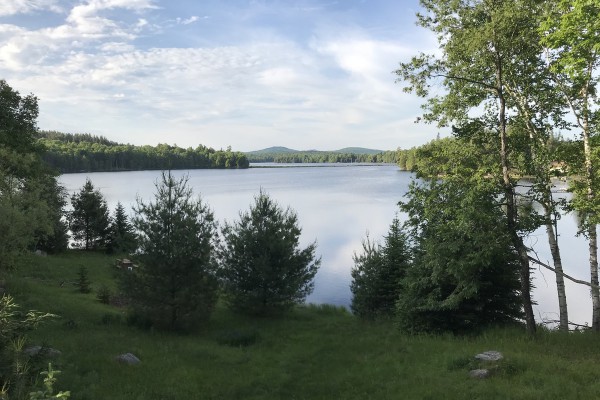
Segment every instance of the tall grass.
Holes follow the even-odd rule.
[[[62,372],[56,389],[71,391],[73,399],[179,400],[184,399],[548,399],[600,399],[600,337],[587,333],[562,334],[543,330],[534,338],[528,338],[520,327],[494,329],[473,337],[435,336],[406,336],[396,331],[392,321],[366,322],[357,319],[345,310],[331,306],[302,306],[280,319],[243,317],[218,306],[210,322],[194,334],[182,335],[152,331],[143,331],[127,325],[124,310],[98,302],[95,292],[104,284],[115,291],[113,257],[92,253],[70,252],[62,256],[30,257],[25,265],[8,279],[9,290],[22,306],[60,314],[59,318],[30,333],[29,341],[35,344],[45,344],[60,350],[63,354],[52,363]],[[503,352],[505,356],[490,379],[476,380],[468,376],[469,369],[479,366],[472,358],[477,353],[491,349]],[[88,269],[92,292],[88,294],[79,293],[73,284],[82,265]],[[125,352],[132,352],[143,361],[137,366],[120,365],[114,357]]]

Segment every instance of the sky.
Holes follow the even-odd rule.
[[[353,146],[389,150],[420,145],[436,137],[439,130],[435,125],[414,124],[421,111],[422,99],[404,92],[393,71],[419,52],[434,52],[437,46],[433,35],[415,24],[419,0],[0,0],[0,77],[23,95],[32,93],[38,97],[40,110],[38,125],[40,129],[101,135],[115,141],[139,145],[165,143],[185,147],[203,145],[217,149],[229,146],[238,151],[251,151],[273,146],[284,146],[301,150],[311,149],[332,150]]]

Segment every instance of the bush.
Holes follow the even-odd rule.
[[[34,311],[22,312],[11,296],[3,295],[0,299],[0,398],[23,398],[33,385],[38,369],[32,367],[31,361],[23,352],[26,344],[25,333],[37,327],[40,323],[55,315]]]
[[[112,296],[112,294],[109,288],[104,284],[102,285],[101,285],[97,292],[97,298],[101,303],[105,304],[109,304]]]
[[[252,314],[263,315],[283,312],[304,301],[307,295],[311,293],[313,288],[313,279],[319,267],[320,259],[315,259],[316,242],[303,249],[298,248],[301,230],[298,226],[297,215],[289,208],[285,211],[266,194],[261,191],[249,212],[240,214],[240,220],[232,225],[226,224],[223,230],[224,243],[220,250],[220,259],[221,263],[220,274],[227,302],[233,309]]]

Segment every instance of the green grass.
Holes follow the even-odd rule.
[[[185,335],[140,330],[126,325],[124,311],[98,302],[95,291],[103,284],[115,289],[113,256],[70,252],[62,256],[27,258],[27,264],[7,280],[9,290],[23,307],[55,313],[61,316],[30,333],[30,343],[43,343],[62,351],[62,355],[52,363],[62,371],[56,388],[71,391],[73,399],[126,399],[130,400],[213,399],[540,399],[600,399],[600,337],[586,333],[562,334],[544,331],[534,338],[529,338],[518,328],[495,329],[474,337],[436,336],[407,336],[398,332],[390,322],[364,323],[342,309],[330,306],[304,306],[279,319],[260,319],[238,316],[219,306],[208,325],[197,333]],[[499,350],[505,355],[491,379],[475,380],[468,377],[468,371],[480,365],[473,360],[474,355],[485,350]],[[80,294],[74,284],[80,265],[87,266],[93,293]],[[113,359],[123,352],[132,352],[143,361],[137,366],[120,365]]]

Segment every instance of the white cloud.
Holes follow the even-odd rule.
[[[35,93],[41,100],[40,126],[45,129],[94,132],[114,139],[139,143],[176,142],[181,145],[204,144],[218,148],[230,144],[248,150],[277,143],[303,148],[302,143],[314,143],[313,147],[334,148],[352,145],[393,148],[403,144],[386,145],[368,142],[385,135],[387,142],[394,142],[392,135],[412,127],[414,115],[402,116],[408,104],[414,110],[414,99],[402,93],[391,72],[408,50],[391,41],[373,39],[367,34],[337,34],[305,44],[274,34],[253,36],[235,44],[198,47],[170,47],[166,32],[156,28],[154,15],[138,15],[156,7],[154,2],[147,0],[92,0],[78,3],[66,14],[62,24],[35,30],[29,30],[11,25],[0,25],[0,73],[20,90]],[[151,33],[156,36],[157,48],[140,48],[134,39]],[[193,16],[186,19],[163,19],[163,23],[176,30],[174,23],[191,24],[201,18]],[[119,132],[136,138],[119,139]],[[118,12],[106,12],[119,7]],[[162,135],[172,132],[168,139]]]
[[[26,14],[46,10],[58,13],[63,11],[61,7],[58,5],[59,1],[57,0],[2,0],[2,4],[0,4],[0,16],[6,16],[18,14]]]
[[[191,17],[186,19],[178,18],[177,17],[176,21],[178,24],[187,25],[191,24],[200,20],[200,17],[196,16],[191,16]]]
[[[69,54],[91,45],[97,44],[102,51],[132,51],[127,43],[134,39],[145,29],[152,29],[144,18],[140,18],[134,23],[127,23],[102,16],[103,11],[119,8],[135,12],[156,8],[152,0],[92,0],[75,5],[68,13],[64,23],[56,26],[50,26],[34,30],[27,30],[23,28],[8,24],[0,25],[0,65],[13,72],[28,71],[33,72],[43,66],[48,65],[48,60],[52,59],[59,60],[67,58]],[[22,9],[33,10],[32,2],[13,2],[13,8],[20,4]],[[36,3],[39,8],[50,1],[43,1]],[[119,44],[120,48],[116,50],[115,43]]]

